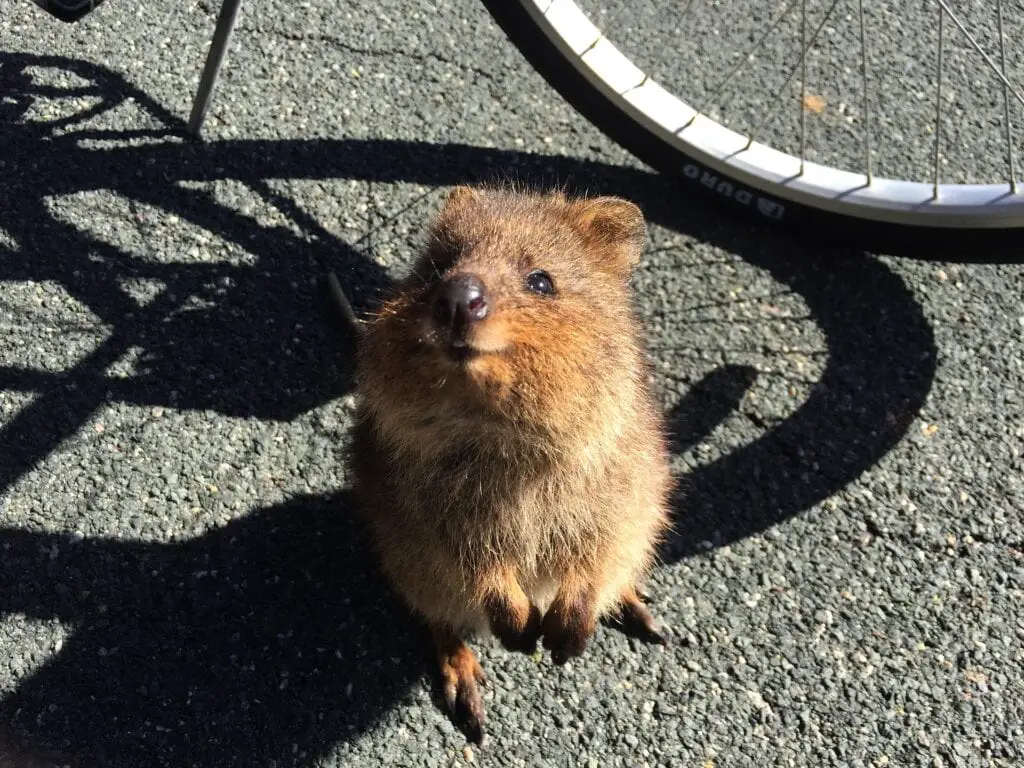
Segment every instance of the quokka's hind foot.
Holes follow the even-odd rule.
[[[442,692],[451,717],[462,730],[470,741],[479,744],[483,741],[485,713],[478,685],[486,682],[486,676],[475,654],[457,634],[448,627],[431,626],[441,676]]]
[[[627,634],[652,643],[664,645],[668,642],[661,626],[644,604],[644,600],[647,596],[635,588],[631,588],[623,594],[618,611],[610,617],[611,621]]]

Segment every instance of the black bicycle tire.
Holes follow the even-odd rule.
[[[866,250],[916,258],[982,262],[1024,262],[1024,230],[1013,228],[947,228],[883,222],[823,210],[802,203],[785,200],[785,218],[777,221],[758,214],[755,207],[741,204],[709,191],[699,180],[704,173],[723,174],[710,171],[700,160],[685,153],[635,121],[603,94],[566,59],[556,44],[543,33],[523,4],[531,0],[482,0],[483,4],[499,27],[537,73],[583,117],[609,138],[657,172],[680,181],[684,188],[701,192],[728,209],[767,226],[783,227],[802,235],[812,235],[826,242],[862,248]],[[770,192],[754,191],[771,202]],[[694,166],[701,173],[693,174]]]
[[[101,5],[105,0],[32,0],[32,2],[56,18],[67,23],[74,23],[89,14]]]

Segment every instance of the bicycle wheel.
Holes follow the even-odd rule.
[[[927,105],[932,125],[919,126],[930,139],[927,152],[934,166],[915,180],[882,174],[877,166],[878,150],[890,147],[893,122],[874,113],[892,97],[884,77],[871,72],[863,0],[845,0],[850,12],[836,22],[838,1],[813,3],[818,14],[812,15],[808,0],[784,2],[781,12],[766,12],[761,31],[744,33],[755,44],[719,52],[717,83],[706,89],[702,102],[693,106],[659,80],[667,59],[683,59],[682,52],[644,35],[642,4],[626,4],[634,24],[620,23],[620,15],[593,8],[587,13],[573,0],[482,0],[494,19],[536,70],[585,118],[647,165],[766,221],[821,232],[871,249],[924,257],[953,254],[963,258],[1010,260],[1019,255],[1024,215],[1024,183],[1019,183],[1016,162],[1020,142],[1013,130],[1015,113],[1024,102],[1024,93],[1013,81],[1021,62],[1007,55],[1007,29],[1016,30],[998,1],[992,13],[994,32],[984,39],[997,52],[991,56],[946,0],[934,0],[934,29],[916,38],[935,43],[931,89],[917,100]],[[847,128],[858,129],[861,168],[814,161],[807,145],[807,127],[822,103],[807,78],[809,55],[824,28],[835,33],[838,26],[847,30],[846,62],[838,62],[845,74],[861,75],[858,110],[845,108]],[[988,121],[989,136],[1002,136],[1002,149],[987,145],[983,154],[996,169],[994,181],[945,180],[947,144],[963,139],[952,117],[940,108],[950,100],[950,63],[956,53],[962,60],[972,53],[998,84],[994,118]],[[796,50],[787,62],[782,55],[760,67],[763,81],[747,78],[766,94],[781,79],[783,83],[753,125],[737,130],[718,108],[723,92],[771,42]],[[690,0],[677,6],[676,28],[699,35],[694,45],[723,37],[706,18],[724,4],[721,0]],[[782,111],[794,116],[795,134],[772,145],[760,140],[766,124]],[[660,57],[645,50],[630,58],[611,40],[632,39],[662,48]],[[648,32],[665,28],[663,17],[650,18]],[[818,130],[827,146],[839,133]],[[607,34],[591,19],[603,16]],[[797,110],[782,109],[792,100]]]

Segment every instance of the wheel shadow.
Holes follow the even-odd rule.
[[[809,396],[796,411],[755,440],[687,474],[678,503],[675,535],[665,555],[671,561],[760,533],[830,497],[872,467],[903,438],[924,402],[936,373],[937,355],[932,329],[904,281],[878,261],[861,253],[815,252],[813,244],[783,241],[746,249],[728,236],[722,245],[762,268],[801,297],[824,337],[829,360]],[[730,414],[758,374],[744,366],[723,366],[691,389],[670,415],[680,449],[697,443]]]
[[[932,331],[902,279],[870,256],[821,248],[741,222],[701,200],[687,199],[673,183],[641,170],[478,147],[381,140],[242,140],[202,144],[180,139],[182,124],[111,71],[65,58],[0,54],[0,119],[8,146],[1,185],[10,203],[0,211],[0,227],[17,245],[0,252],[0,281],[55,281],[112,329],[90,354],[65,373],[49,374],[18,366],[0,367],[0,389],[33,393],[34,400],[0,428],[0,497],[108,402],[167,406],[269,420],[290,420],[349,391],[352,365],[336,328],[326,322],[316,275],[339,272],[360,308],[367,309],[389,278],[376,263],[294,208],[287,211],[306,233],[265,226],[180,183],[237,180],[269,198],[273,179],[346,179],[442,186],[497,177],[624,195],[639,203],[651,221],[734,252],[800,295],[827,341],[828,359],[820,383],[797,411],[753,442],[688,474],[678,505],[677,534],[665,550],[670,562],[762,531],[811,507],[858,477],[899,442],[928,393],[937,363]],[[30,740],[70,752],[85,765],[311,765],[317,755],[367,729],[425,670],[419,635],[377,579],[345,494],[335,498],[306,498],[262,510],[200,538],[162,545],[98,538],[81,541],[0,528],[0,612],[59,619],[73,629],[63,648],[0,705],[0,716]],[[144,263],[110,243],[51,216],[44,200],[101,187],[168,212],[242,246],[256,259],[254,265]],[[102,99],[89,118],[131,98],[152,116],[155,127],[133,132],[98,132],[66,118],[59,129],[30,122],[32,101],[43,92],[28,73],[32,67],[65,68],[91,84],[89,93]],[[672,413],[677,452],[698,443],[730,414],[758,374],[750,368],[724,366],[690,389]],[[125,278],[154,280],[165,287],[143,307],[121,288]],[[142,349],[137,374],[115,381],[105,371],[131,349]]]

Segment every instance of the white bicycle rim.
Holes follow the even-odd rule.
[[[598,91],[633,120],[681,153],[679,172],[723,197],[753,208],[768,219],[783,220],[789,202],[835,214],[889,224],[948,229],[1011,229],[1024,227],[1024,186],[1011,181],[993,184],[952,184],[906,181],[847,171],[811,162],[750,139],[723,126],[675,96],[639,68],[610,41],[573,0],[519,0],[538,27],[560,50],[564,58]],[[1024,95],[1002,77],[1011,97],[1024,104]],[[943,0],[937,0],[953,21],[960,22]]]

